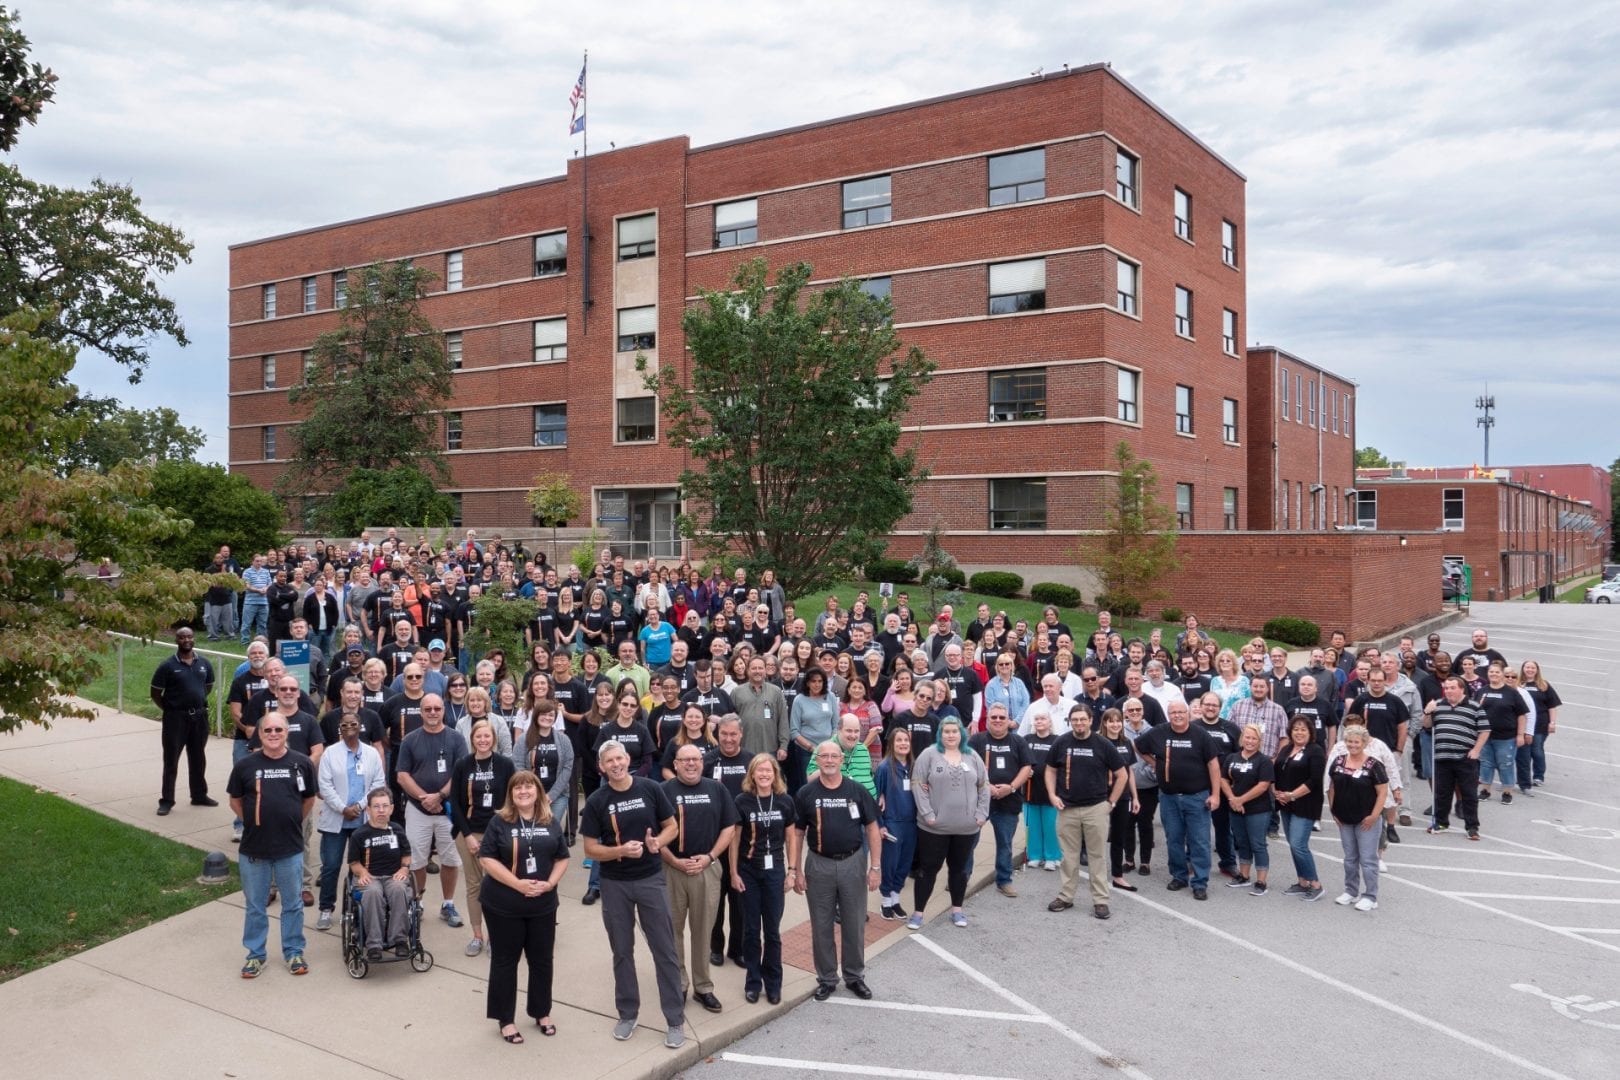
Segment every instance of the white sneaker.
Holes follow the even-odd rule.
[[[1061,862],[1057,860],[1047,860],[1044,865],[1044,869],[1047,871],[1055,871],[1059,870],[1061,866]]]
[[[1377,909],[1378,905],[1376,901],[1366,896],[1362,896],[1354,905],[1356,910],[1362,912],[1369,912]]]
[[[1347,892],[1343,892],[1336,898],[1335,903],[1340,906],[1348,906],[1356,901],[1356,896]]]
[[[1386,870],[1386,865],[1384,859],[1380,858],[1378,862],[1378,869],[1382,872]]]

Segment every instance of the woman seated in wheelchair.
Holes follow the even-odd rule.
[[[378,787],[367,794],[367,822],[355,830],[350,841],[349,855],[352,884],[362,892],[361,912],[363,941],[368,959],[379,960],[385,947],[392,948],[400,958],[410,954],[408,936],[411,893],[410,848],[404,829],[390,821],[394,805],[387,787]]]

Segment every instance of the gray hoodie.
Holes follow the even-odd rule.
[[[917,806],[919,830],[942,835],[969,835],[978,833],[982,821],[988,818],[990,804],[989,781],[983,761],[969,750],[963,752],[961,768],[951,766],[937,747],[930,746],[917,758],[913,771],[913,792]]]

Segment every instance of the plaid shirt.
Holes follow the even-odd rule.
[[[1287,736],[1288,718],[1282,707],[1272,700],[1257,702],[1251,696],[1234,702],[1227,719],[1241,730],[1251,724],[1258,725],[1261,731],[1261,741],[1260,752],[1269,758],[1274,757],[1280,743]]]

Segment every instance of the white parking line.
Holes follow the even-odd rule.
[[[1620,806],[1616,806],[1594,802],[1541,789],[1536,789],[1534,797],[1549,797],[1612,811],[1620,812]]]
[[[1561,927],[1557,929],[1570,931],[1583,934],[1620,934],[1620,928],[1593,928],[1571,927]]]
[[[1376,1007],[1395,1014],[1499,1059],[1551,1080],[1572,1080],[1563,1074],[1358,987],[1165,905],[1137,894],[1123,894],[1130,900],[1207,932],[1233,945],[1269,959],[1297,973],[1344,992]]]
[[[828,999],[828,1003],[852,1007],[871,1008],[955,1016],[976,1019],[1046,1024],[1048,1017],[1033,1014],[1004,1012],[875,1000],[863,1000],[836,996]]]
[[[890,1068],[878,1066],[771,1057],[729,1052],[721,1053],[721,1060],[742,1064],[842,1074],[883,1077],[895,1080],[1017,1080],[1017,1078],[992,1077],[975,1074],[961,1074],[924,1070]]]
[[[1572,726],[1574,725],[1561,724],[1559,727],[1559,732],[1570,731],[1600,735],[1617,738],[1620,738],[1620,732],[1608,731]]]
[[[1536,880],[1584,883],[1594,883],[1620,886],[1620,878],[1607,878],[1560,876],[1537,873],[1480,869],[1468,866],[1450,866],[1391,862],[1386,864],[1392,869],[1401,870],[1431,870],[1464,872],[1492,876],[1503,876]]]
[[[1134,1080],[1151,1080],[1145,1073],[1112,1054],[1099,1045],[1001,985],[992,978],[968,964],[924,935],[913,935],[908,939],[921,945],[1010,1003],[1029,1014],[1042,1017],[1047,1024],[1095,1057],[1103,1064]]]
[[[1590,758],[1573,755],[1567,755],[1551,751],[1545,751],[1547,757],[1581,762],[1611,768],[1620,768],[1620,763],[1614,763],[1594,760]]]
[[[1573,862],[1614,874],[1620,874],[1620,868],[1580,858],[1497,836],[1486,836],[1487,841],[1505,844],[1547,856],[1552,856],[1561,860]]]
[[[1549,903],[1575,903],[1609,905],[1620,905],[1620,898],[1567,897],[1546,895],[1497,893],[1462,891],[1453,891],[1442,894],[1452,898],[1468,898],[1519,901],[1531,901]]]

